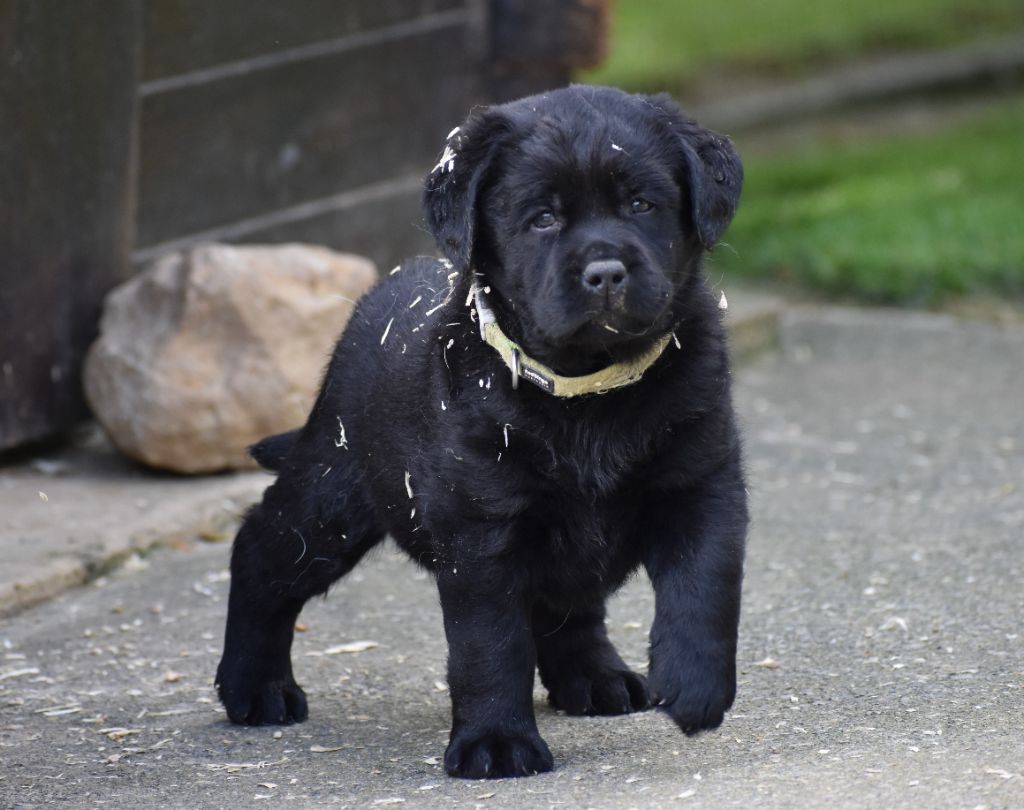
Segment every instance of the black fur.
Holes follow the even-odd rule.
[[[448,642],[453,726],[444,766],[451,775],[472,778],[522,775],[551,769],[552,757],[536,728],[531,692],[537,668],[553,705],[571,714],[619,714],[660,705],[688,735],[719,726],[735,695],[735,657],[747,512],[738,435],[730,398],[730,375],[719,311],[702,278],[701,257],[721,235],[735,210],[742,180],[740,163],[729,141],[690,122],[664,97],[631,96],[605,88],[574,87],[475,112],[449,142],[451,149],[428,178],[424,199],[427,221],[449,261],[420,257],[404,264],[361,300],[337,346],[308,422],[300,431],[264,440],[252,452],[280,476],[249,514],[235,540],[225,647],[216,682],[231,721],[250,724],[301,721],[307,716],[306,698],[292,676],[289,653],[294,623],[306,599],[324,592],[387,534],[436,576]],[[533,356],[564,374],[583,374],[634,356],[670,330],[677,339],[636,384],[605,393],[560,400],[523,381],[517,391],[497,353],[483,342],[468,300],[473,279],[487,294],[504,331]],[[630,671],[606,638],[604,600],[642,564],[657,593],[648,679]],[[620,267],[622,273],[595,277],[594,267]]]
[[[267,437],[248,448],[249,453],[264,469],[274,472],[280,472],[296,440],[300,430],[294,430],[288,432]]]

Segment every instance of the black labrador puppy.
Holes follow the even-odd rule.
[[[621,714],[659,705],[688,735],[717,727],[734,700],[736,644],[747,515],[739,438],[730,396],[730,374],[720,311],[701,271],[703,253],[714,246],[735,212],[742,180],[741,164],[729,140],[686,119],[667,97],[631,95],[609,88],[576,86],[476,111],[451,136],[425,185],[425,219],[447,259],[415,258],[397,268],[360,301],[335,350],[306,426],[253,447],[255,458],[280,475],[245,520],[234,543],[225,647],[216,682],[229,718],[238,724],[287,723],[307,718],[306,697],[293,678],[290,654],[294,624],[303,604],[352,569],[387,534],[436,577],[448,643],[453,725],[444,763],[449,775],[471,778],[525,775],[552,769],[552,754],[537,732],[532,695],[536,667],[553,706],[570,714]],[[642,564],[657,594],[647,677],[631,672],[606,637],[605,600]]]

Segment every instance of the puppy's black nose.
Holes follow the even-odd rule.
[[[590,262],[583,270],[582,278],[584,285],[590,292],[603,295],[619,293],[624,290],[627,278],[627,271],[625,266],[621,261],[613,259],[603,259]]]

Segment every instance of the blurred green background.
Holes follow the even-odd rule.
[[[1019,69],[1012,78],[930,90],[927,94],[880,98],[790,121],[730,131],[745,160],[746,183],[740,212],[712,258],[711,280],[739,278],[787,284],[825,297],[928,307],[953,306],[966,297],[1024,306],[1024,90]],[[722,0],[714,5],[687,0],[618,1],[613,8],[609,60],[581,79],[642,92],[670,91],[700,117],[701,109],[785,88],[825,75],[839,76],[883,60],[1017,45],[1024,66],[1024,2],[1020,0],[870,0],[862,2],[783,0]]]

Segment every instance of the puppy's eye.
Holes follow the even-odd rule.
[[[633,199],[630,204],[630,212],[636,214],[640,214],[648,212],[654,208],[653,204],[646,200],[638,197]]]
[[[537,230],[546,230],[554,227],[557,223],[557,219],[551,210],[544,210],[531,221],[531,227]]]

